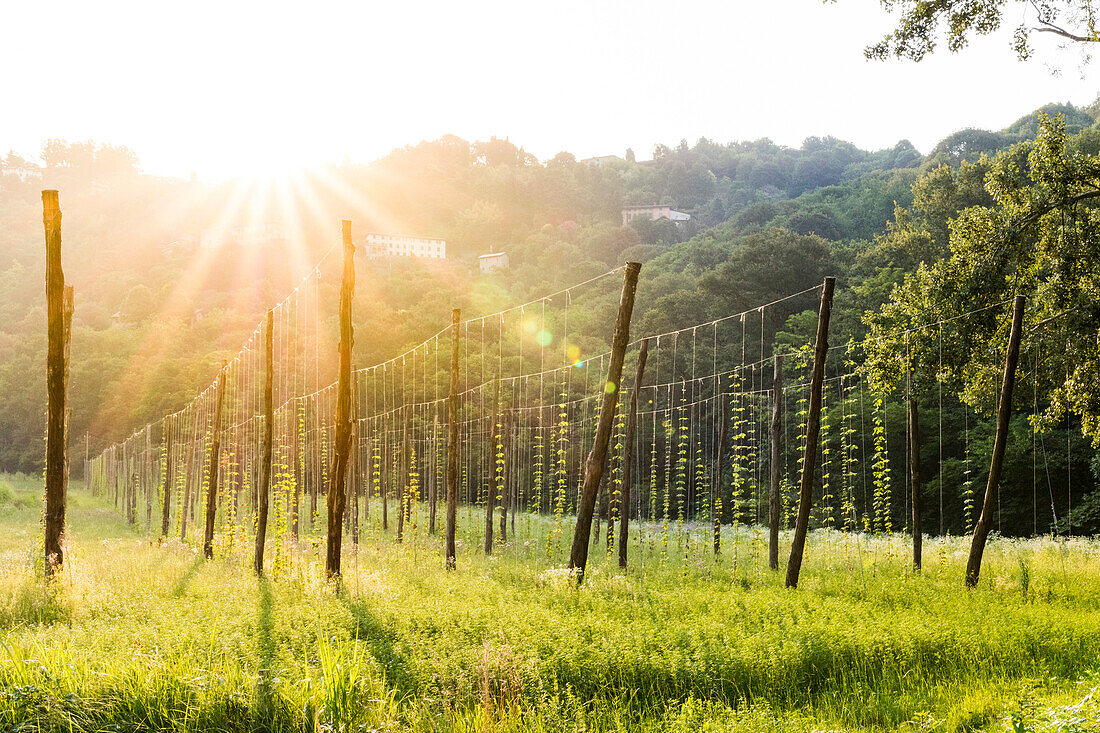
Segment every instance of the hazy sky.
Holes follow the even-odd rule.
[[[1098,71],[1091,68],[1083,75],[1073,53],[1058,54],[1051,38],[1037,38],[1042,60],[1016,63],[1005,35],[981,40],[959,55],[940,53],[919,64],[865,61],[861,51],[890,25],[877,0],[843,0],[828,6],[817,0],[683,0],[679,2],[560,0],[556,3],[377,1],[250,2],[197,0],[185,3],[1,0],[0,150],[34,154],[44,138],[91,139],[133,147],[150,173],[211,179],[347,159],[366,162],[400,146],[451,133],[473,140],[505,135],[542,159],[566,149],[581,157],[633,150],[647,158],[655,144],[708,137],[721,142],[764,137],[795,147],[808,135],[834,135],[874,150],[908,137],[923,153],[951,131],[970,126],[998,129],[1046,101],[1090,103],[1100,90]],[[1062,63],[1062,77],[1051,76],[1043,60]]]

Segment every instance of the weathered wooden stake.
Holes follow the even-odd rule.
[[[913,560],[914,570],[921,570],[922,550],[922,531],[921,514],[922,508],[920,462],[920,446],[919,413],[916,397],[910,394],[908,400],[909,425],[910,479],[912,490],[912,538]]]
[[[583,581],[587,560],[592,521],[599,486],[603,475],[611,432],[618,402],[624,358],[629,339],[630,321],[633,309],[638,277],[641,265],[635,261],[627,263],[613,338],[609,369],[595,440],[585,466],[584,480],[577,508],[577,522],[570,555],[570,570],[576,572],[578,583]]]
[[[1014,308],[997,417],[997,426],[992,455],[989,475],[981,512],[974,528],[965,581],[967,587],[974,587],[979,580],[980,568],[986,542],[993,523],[999,483],[1007,441],[1012,404],[1012,396],[1018,359],[1025,303],[1025,296],[1017,295],[1014,301]]]
[[[772,570],[779,570],[779,534],[781,511],[781,449],[783,406],[783,354],[775,354],[774,359],[774,367],[772,397],[772,410],[770,430],[769,502],[769,565]]]
[[[351,440],[351,353],[353,344],[352,303],[355,282],[354,259],[355,248],[352,242],[350,221],[344,220],[342,224],[342,238],[344,258],[340,300],[340,316],[339,369],[333,463],[330,474],[327,500],[328,526],[326,565],[326,577],[332,578],[340,575],[342,540],[342,524],[346,501],[345,490],[345,479]]]
[[[46,255],[47,341],[47,395],[48,399],[45,492],[44,545],[46,576],[51,577],[63,567],[62,545],[66,516],[67,452],[66,442],[67,382],[65,293],[66,289],[61,257],[61,214],[57,190],[43,190],[42,194]]]
[[[825,363],[828,352],[828,332],[833,294],[835,286],[835,278],[827,277],[824,282],[820,303],[813,368],[810,386],[810,399],[803,467],[800,487],[798,511],[785,583],[788,588],[796,588],[801,567],[813,497],[812,494],[820,431],[820,416]]]
[[[267,314],[264,342],[265,356],[264,405],[264,431],[262,441],[260,477],[257,489],[257,503],[255,509],[257,513],[257,522],[254,557],[254,571],[258,576],[263,576],[264,556],[270,499],[269,498],[273,447],[274,419],[273,393],[274,375],[273,335],[274,329],[274,312],[270,309]]]
[[[619,568],[627,569],[629,515],[633,474],[634,447],[637,428],[637,414],[639,395],[648,355],[649,338],[642,340],[639,352],[636,373],[630,400],[624,447],[623,466],[623,479],[620,524],[618,542],[618,556]]]
[[[452,347],[450,375],[450,386],[447,407],[448,432],[447,445],[446,489],[446,511],[445,548],[447,569],[454,570],[456,565],[456,547],[455,542],[457,503],[458,463],[458,401],[459,379],[458,369],[459,357],[459,338],[460,308],[452,310]]]
[[[213,559],[213,545],[217,500],[221,443],[222,411],[224,400],[224,392],[227,366],[223,365],[217,379],[215,402],[215,413],[211,447],[208,464],[208,475],[205,531],[204,536],[204,556],[208,559]]]

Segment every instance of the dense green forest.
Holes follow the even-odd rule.
[[[442,329],[455,305],[474,316],[595,276],[630,259],[644,263],[635,321],[637,334],[654,333],[708,321],[816,285],[825,274],[838,276],[833,343],[868,334],[868,313],[880,310],[907,275],[950,256],[952,223],[967,208],[994,204],[987,182],[995,154],[1028,149],[1040,131],[1037,111],[997,131],[967,129],[947,137],[925,156],[904,139],[888,150],[865,151],[835,138],[809,138],[796,150],[765,140],[724,144],[708,140],[654,148],[652,160],[636,161],[632,151],[596,165],[563,153],[541,162],[508,140],[470,142],[451,136],[405,148],[367,165],[332,166],[299,180],[210,184],[159,178],[141,173],[137,157],[125,149],[86,143],[49,142],[35,161],[9,154],[0,170],[0,435],[0,470],[36,472],[42,464],[45,326],[39,190],[61,190],[66,276],[76,289],[72,374],[74,456],[82,455],[86,433],[92,455],[141,425],[185,404],[249,336],[265,309],[291,290],[338,238],[339,219],[353,219],[355,230],[421,234],[448,239],[447,261],[362,260],[356,297],[356,363],[376,364]],[[1033,530],[1033,465],[1045,473],[1037,524],[1041,533],[1052,529],[1052,508],[1063,522],[1072,489],[1074,531],[1100,531],[1100,492],[1093,491],[1100,465],[1077,421],[1049,423],[1039,456],[1023,411],[1015,419],[1003,491],[1002,532],[1025,535]],[[976,456],[989,455],[991,421],[962,425],[960,394],[987,416],[991,408],[961,382],[927,398],[926,488],[931,506],[940,491],[946,496],[945,531],[966,531],[961,509],[964,441]],[[1097,110],[1052,104],[1041,111],[1064,120],[1069,150],[1094,156],[1100,151]],[[203,231],[257,223],[276,226],[288,236],[260,249],[230,240],[217,247],[201,246]],[[808,341],[814,315],[772,310],[766,338],[794,346]],[[685,225],[641,220],[621,226],[623,205],[663,203],[693,215]],[[509,253],[511,269],[489,276],[478,275],[475,256],[492,250]],[[904,436],[906,415],[900,402],[887,410],[887,430]],[[336,303],[336,278],[321,269],[327,302]],[[324,314],[334,340],[335,312]],[[904,475],[903,456],[897,455],[896,475]]]

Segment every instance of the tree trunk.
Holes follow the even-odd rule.
[[[974,587],[979,580],[980,568],[986,542],[993,523],[999,482],[1007,443],[1012,395],[1019,352],[1025,301],[1024,295],[1017,295],[1014,301],[1013,318],[1010,333],[997,417],[997,425],[989,475],[981,512],[974,529],[965,580],[967,587]]]
[[[62,546],[66,516],[67,454],[66,418],[67,410],[67,353],[68,329],[65,322],[71,322],[71,294],[66,298],[66,289],[61,257],[61,214],[57,190],[44,190],[42,194],[46,257],[47,332],[48,339],[47,360],[47,389],[48,399],[46,449],[44,540],[46,576],[51,577],[63,567],[63,551]],[[70,304],[66,316],[66,299]]]
[[[828,332],[835,278],[827,277],[824,282],[820,305],[813,368],[810,387],[810,399],[803,467],[800,487],[798,511],[786,578],[786,587],[793,588],[797,586],[803,555],[813,497],[812,493],[820,430],[820,416],[825,363],[828,353]]]
[[[327,504],[328,535],[327,539],[326,576],[331,579],[340,575],[342,540],[342,522],[345,509],[345,484],[351,433],[351,352],[353,344],[352,303],[355,282],[354,259],[355,248],[351,236],[351,221],[343,220],[342,226],[343,251],[344,255],[343,274],[340,297],[340,311],[339,374],[338,381],[333,465],[329,477]]]
[[[576,571],[578,583],[583,581],[587,561],[592,519],[598,490],[603,474],[612,425],[617,407],[622,368],[629,337],[630,322],[633,309],[638,277],[641,265],[635,261],[627,264],[613,338],[608,378],[605,388],[594,444],[586,462],[584,479],[577,511],[577,522],[570,557],[570,570]]]
[[[629,513],[633,475],[634,446],[636,437],[638,399],[648,355],[649,339],[644,339],[640,347],[635,378],[630,400],[628,419],[624,444],[622,502],[618,543],[618,556],[619,568],[627,569]]]

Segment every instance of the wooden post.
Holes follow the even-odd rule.
[[[61,258],[61,215],[58,192],[54,190],[43,190],[42,195],[46,253],[47,338],[47,393],[48,399],[46,453],[44,537],[45,569],[47,577],[52,577],[63,565],[62,542],[65,528],[67,471],[66,422],[67,387],[65,294],[66,290]]]
[[[457,501],[458,463],[458,401],[459,379],[458,369],[459,353],[459,334],[460,310],[456,308],[452,312],[452,347],[450,377],[450,387],[447,405],[448,422],[446,482],[446,523],[445,535],[446,568],[454,571],[456,564],[456,548],[455,544]]]
[[[775,354],[774,359],[774,367],[772,397],[772,410],[770,430],[770,442],[771,448],[769,474],[769,565],[772,570],[779,570],[779,529],[781,518],[781,447],[783,408],[783,354]]]
[[[171,492],[174,482],[173,446],[175,418],[169,415],[164,422],[165,460],[165,473],[163,478],[161,530],[161,537],[166,538],[169,530],[170,514]]]
[[[269,498],[273,447],[274,417],[273,394],[274,372],[273,338],[274,324],[274,312],[270,309],[267,314],[264,342],[265,358],[264,405],[264,431],[262,440],[260,477],[257,489],[257,503],[255,509],[257,517],[254,557],[254,571],[259,576],[263,576],[264,555],[269,508]]]
[[[326,577],[332,578],[340,575],[340,567],[342,543],[342,523],[346,500],[345,491],[345,477],[347,468],[351,434],[351,352],[353,344],[352,303],[355,282],[354,257],[355,248],[352,242],[350,221],[344,220],[342,224],[342,238],[344,258],[340,300],[340,316],[339,369],[333,463],[330,473],[327,501],[328,527],[326,566]]]
[[[796,588],[801,567],[811,508],[813,498],[812,493],[820,431],[820,416],[825,363],[828,352],[828,332],[833,294],[835,286],[835,278],[827,277],[824,281],[820,304],[814,358],[814,363],[810,386],[810,398],[803,466],[801,478],[798,511],[785,583],[788,588]]]
[[[1017,295],[1014,301],[1013,315],[997,416],[997,426],[988,479],[981,512],[974,528],[965,581],[967,587],[974,587],[978,582],[982,558],[988,535],[993,523],[999,483],[1007,442],[1011,412],[1011,403],[1019,352],[1025,301],[1024,295]]]
[[[217,506],[217,497],[221,443],[222,411],[224,400],[224,391],[227,366],[223,364],[223,368],[218,374],[215,399],[215,414],[211,448],[209,456],[205,531],[204,536],[204,554],[207,559],[213,559],[213,544],[215,519]]]
[[[627,569],[629,513],[633,475],[632,472],[637,425],[637,414],[639,395],[648,355],[649,338],[642,340],[639,352],[636,373],[630,401],[624,448],[623,465],[623,479],[620,524],[618,542],[618,556],[619,568]]]
[[[909,425],[910,479],[912,490],[912,530],[913,562],[914,570],[921,570],[922,550],[922,527],[921,518],[922,504],[921,489],[919,413],[916,397],[910,394],[908,400]]]
[[[633,309],[638,277],[641,265],[635,261],[627,263],[613,338],[607,383],[604,388],[603,400],[593,446],[586,462],[584,480],[577,509],[577,522],[570,557],[570,570],[576,571],[578,583],[583,581],[587,560],[592,520],[598,491],[606,462],[607,450],[618,401],[622,368],[629,337],[630,321]]]

